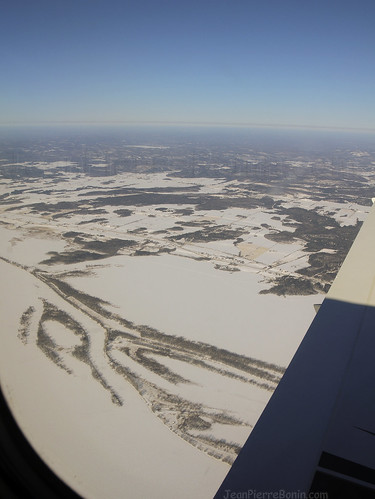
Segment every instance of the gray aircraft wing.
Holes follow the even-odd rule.
[[[216,498],[259,498],[306,497],[312,491],[325,493],[319,497],[375,497],[375,207],[373,207],[362,227],[330,290],[277,388],[217,493]]]

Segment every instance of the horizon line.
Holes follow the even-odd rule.
[[[35,125],[112,125],[156,125],[199,126],[225,126],[240,127],[279,128],[309,129],[320,130],[356,131],[369,132],[375,132],[375,128],[367,127],[353,127],[322,125],[295,124],[281,123],[268,123],[246,122],[221,122],[199,121],[175,121],[169,120],[167,121],[157,120],[73,120],[12,120],[8,121],[0,121],[0,126]]]

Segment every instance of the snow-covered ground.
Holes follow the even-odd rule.
[[[287,296],[260,293],[275,273],[286,275],[309,265],[302,243],[277,243],[265,237],[270,231],[291,230],[269,209],[230,208],[221,210],[193,210],[190,202],[113,205],[97,198],[112,199],[111,189],[197,188],[186,192],[224,195],[225,188],[235,183],[214,179],[172,179],[164,174],[121,174],[109,180],[65,172],[60,182],[46,177],[35,183],[0,180],[0,194],[10,194],[0,209],[0,309],[1,323],[0,375],[2,387],[16,419],[35,448],[57,473],[80,493],[89,498],[146,497],[212,497],[257,420],[315,315],[313,305],[322,301],[323,295]],[[285,197],[283,205],[319,209],[321,213],[334,212],[334,219],[351,225],[366,215],[362,206],[314,202],[305,197]],[[92,256],[112,240],[132,242],[115,251]],[[234,235],[219,238],[223,227]]]
[[[76,289],[97,296],[111,303],[117,313],[138,324],[149,325],[165,333],[184,337],[196,341],[202,341],[238,353],[283,366],[287,366],[315,314],[313,304],[323,298],[314,295],[306,297],[300,296],[281,297],[268,294],[258,294],[262,287],[262,276],[252,272],[224,272],[213,267],[211,262],[186,259],[171,255],[142,257],[118,256],[105,260],[105,265],[95,266],[93,275],[85,277],[67,277],[66,281]]]

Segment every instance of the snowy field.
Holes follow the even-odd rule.
[[[0,180],[0,194],[6,202],[0,205],[0,315],[2,319],[0,361],[2,388],[19,424],[42,457],[83,496],[92,498],[145,497],[212,498],[257,420],[315,315],[313,305],[323,301],[323,294],[280,296],[264,292],[275,277],[288,276],[310,265],[302,241],[274,242],[268,234],[294,230],[270,207],[233,207],[214,209],[203,196],[225,197],[237,182],[220,179],[172,178],[163,173],[149,174],[123,173],[109,181],[104,177],[91,178],[77,173],[62,173],[58,181],[47,172],[62,165],[51,163],[37,182]],[[286,195],[277,200],[288,206],[329,213],[341,224],[353,225],[369,211],[360,205],[316,202],[305,196]]]

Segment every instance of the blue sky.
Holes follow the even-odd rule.
[[[133,0],[3,0],[0,18],[0,122],[77,121],[158,121],[233,123],[362,128],[375,128],[375,0],[257,0]]]

